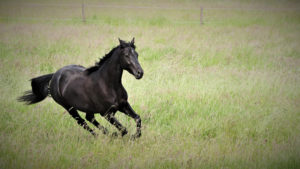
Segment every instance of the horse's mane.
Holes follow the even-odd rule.
[[[137,47],[134,45],[134,41],[133,43],[127,43],[123,41],[121,44],[115,47],[107,54],[103,57],[97,62],[96,61],[95,65],[90,67],[85,70],[85,73],[88,75],[96,71],[101,68],[106,61],[107,60],[111,57],[116,50],[117,49],[120,47],[121,48],[127,47],[131,47],[135,49]]]
[[[90,67],[85,70],[85,71],[88,75],[92,73],[93,72],[97,71],[105,62],[107,60],[108,60],[119,46],[114,47],[108,54],[106,54],[102,58],[101,57],[99,61],[95,63],[95,65]]]

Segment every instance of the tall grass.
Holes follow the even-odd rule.
[[[79,14],[67,7],[63,9],[49,6],[35,7],[22,6],[25,2],[19,3],[1,2],[0,35],[0,101],[1,105],[0,118],[0,168],[273,168],[300,168],[300,109],[299,105],[300,97],[300,39],[300,14],[295,8],[300,7],[297,2],[285,2],[277,1],[271,6],[267,6],[268,2],[230,1],[225,5],[232,10],[220,9],[207,9],[204,13],[204,26],[194,22],[200,16],[197,10],[124,9],[112,8],[100,10],[96,8],[87,8],[87,23],[82,23]],[[25,106],[15,100],[24,91],[30,89],[29,78],[52,72],[68,64],[78,64],[88,67],[118,44],[118,37],[129,40],[135,36],[140,62],[145,72],[144,78],[138,81],[127,72],[123,77],[123,83],[129,94],[129,101],[142,119],[142,137],[134,142],[129,139],[135,130],[135,121],[120,113],[115,116],[129,129],[129,135],[122,138],[114,138],[100,134],[98,138],[94,138],[80,127],[65,110],[49,98],[41,103],[31,106]],[[223,6],[220,1],[210,2],[157,1],[155,6],[182,7],[194,7],[200,4],[213,7]],[[112,132],[117,130],[101,117],[97,116],[97,120]],[[246,10],[261,5],[265,10]],[[128,5],[114,1],[106,4],[113,5]],[[129,5],[144,5],[136,0]],[[47,3],[40,1],[32,1],[33,3]],[[69,20],[62,20],[63,17],[72,18]],[[241,6],[244,10],[234,8]],[[69,0],[64,4],[72,4]]]

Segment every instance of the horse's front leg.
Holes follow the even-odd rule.
[[[129,116],[133,118],[136,122],[137,131],[136,132],[133,136],[133,138],[137,138],[141,136],[141,119],[139,115],[137,114],[136,113],[132,108],[128,102],[127,102],[121,107],[120,111]]]

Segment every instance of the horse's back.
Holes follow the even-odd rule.
[[[69,65],[67,66],[66,66],[60,69],[54,74],[53,79],[57,79],[59,83],[64,83],[62,82],[67,81],[75,75],[75,76],[78,75],[84,71],[86,69],[82,66],[78,65]]]
[[[61,100],[62,95],[63,91],[66,87],[71,79],[77,76],[79,76],[84,73],[82,73],[86,68],[82,66],[78,65],[67,65],[69,66],[65,66],[55,72],[51,80],[50,86],[51,90],[50,91],[52,96],[54,100]]]
[[[65,66],[58,70],[56,73],[69,73],[74,74],[78,73],[83,72],[86,68],[80,65],[67,65],[69,66]]]

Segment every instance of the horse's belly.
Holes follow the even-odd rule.
[[[86,87],[82,84],[78,84],[75,86],[69,86],[63,93],[63,97],[69,105],[81,111],[86,112],[95,113],[99,113],[104,116],[106,112],[112,107],[118,107],[118,102],[116,101],[116,97],[113,97],[113,95],[108,95],[111,97],[104,97],[101,93],[93,92],[89,90],[89,91],[84,90]]]

